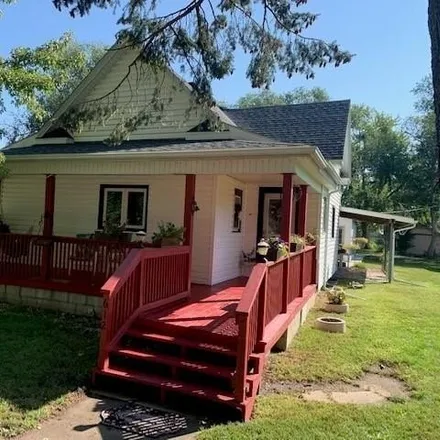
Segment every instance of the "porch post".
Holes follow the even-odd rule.
[[[43,221],[43,237],[48,238],[53,236],[54,219],[55,197],[55,175],[46,175],[45,192],[44,223]],[[52,243],[47,243],[43,248],[41,274],[43,279],[46,280],[50,279],[51,269],[51,264],[53,247]]]
[[[282,206],[281,229],[281,239],[286,242],[290,241],[291,230],[292,212],[293,186],[292,188],[293,174],[289,173],[285,173],[283,176],[282,201]]]
[[[301,196],[299,200],[298,213],[298,226],[297,230],[299,235],[303,237],[305,236],[306,232],[307,211],[308,197],[308,185],[301,185]]]
[[[188,292],[192,291],[191,290],[191,267],[192,259],[193,237],[193,224],[194,218],[195,196],[195,192],[196,176],[192,174],[187,174],[185,181],[185,190],[184,213],[184,245],[190,247],[189,255],[188,268]]]
[[[293,173],[284,173],[283,176],[282,203],[281,232],[281,239],[290,244],[292,213],[293,187],[292,188],[293,180]],[[282,313],[286,313],[287,311],[290,284],[289,275],[290,256],[283,262],[283,284],[282,307]]]
[[[192,247],[193,239],[193,217],[194,213],[195,193],[195,189],[196,175],[186,175],[185,190],[184,215],[184,226],[185,230],[184,239],[184,245]]]

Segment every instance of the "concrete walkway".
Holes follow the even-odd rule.
[[[146,437],[136,435],[118,430],[108,428],[100,424],[100,414],[103,410],[112,408],[123,405],[124,401],[102,398],[93,398],[84,396],[82,400],[69,408],[58,416],[43,423],[40,429],[32,431],[18,438],[21,440],[129,440],[142,440]],[[198,427],[197,419],[187,421],[189,426],[186,432],[175,437],[161,437],[161,439],[187,440],[195,438]]]

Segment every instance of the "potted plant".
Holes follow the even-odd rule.
[[[316,244],[316,236],[313,234],[309,232],[308,231],[305,237],[305,241],[307,246],[315,246]]]
[[[176,246],[180,245],[183,241],[184,237],[184,228],[176,226],[173,222],[160,222],[158,225],[158,231],[154,232],[152,237],[152,241],[154,245],[159,247],[168,246]]]
[[[349,305],[345,302],[346,296],[345,290],[339,286],[335,286],[330,289],[326,290],[327,298],[327,302],[324,307],[324,310],[328,312],[339,313],[347,313],[349,310]]]
[[[287,243],[286,243],[278,237],[272,237],[267,240],[269,247],[266,258],[267,261],[276,261],[281,258],[287,256],[289,253],[289,249]]]
[[[304,247],[306,242],[305,243],[305,239],[299,235],[295,234],[290,237],[290,252],[298,252],[302,250],[303,250]]]
[[[97,239],[113,241],[125,241],[131,238],[129,234],[124,233],[125,229],[125,224],[121,224],[117,218],[113,217],[109,217],[103,224],[103,229],[101,230],[95,231],[94,238]]]

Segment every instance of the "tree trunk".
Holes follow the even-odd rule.
[[[427,252],[427,257],[430,258],[434,258],[435,256],[436,250],[436,246],[439,234],[438,223],[438,213],[437,208],[432,208],[430,209],[431,221],[431,239]]]
[[[429,0],[428,13],[428,24],[431,41],[431,63],[434,97],[435,120],[437,147],[437,168],[440,163],[440,0]],[[438,176],[440,181],[440,172],[438,168]]]

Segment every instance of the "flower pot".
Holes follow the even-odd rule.
[[[293,252],[298,252],[302,251],[304,246],[302,244],[296,243],[290,243],[290,252],[295,253]]]
[[[349,309],[349,305],[347,303],[339,304],[334,304],[328,303],[324,305],[323,310],[327,312],[334,313],[338,313],[343,314],[348,313]]]
[[[176,238],[162,238],[161,243],[161,247],[179,246],[181,243],[180,239]]]
[[[346,329],[346,324],[344,320],[339,318],[329,317],[319,317],[315,323],[315,327],[320,330],[329,332],[338,333],[345,333]]]

